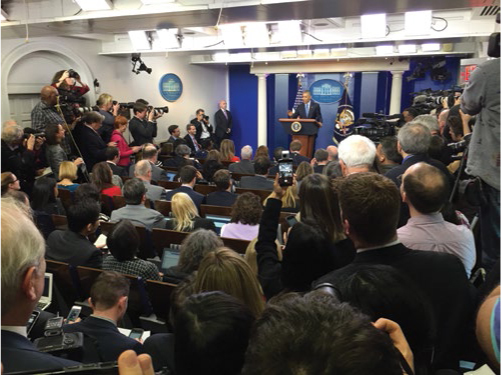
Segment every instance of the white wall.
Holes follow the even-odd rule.
[[[227,66],[211,66],[189,65],[189,54],[173,54],[158,56],[143,56],[143,62],[154,71],[149,75],[143,72],[138,75],[133,73],[130,57],[114,57],[97,55],[101,50],[101,41],[59,37],[57,38],[32,38],[28,46],[48,45],[66,53],[73,60],[82,60],[89,73],[85,80],[81,71],[82,77],[91,88],[93,79],[97,78],[100,83],[100,93],[107,92],[117,100],[123,102],[134,101],[139,98],[144,98],[155,106],[169,106],[170,111],[159,120],[159,129],[157,141],[165,140],[168,136],[167,127],[172,124],[180,125],[184,133],[184,127],[195,115],[196,108],[204,108],[211,119],[217,109],[217,101],[227,96]],[[10,68],[3,63],[21,50],[28,48],[23,39],[2,40],[1,56],[2,60],[2,96],[2,122],[9,118],[7,87],[19,87],[35,84],[40,85],[50,83],[52,75],[64,65],[64,60],[51,61],[41,58],[36,52],[28,55]],[[175,103],[169,103],[162,98],[158,89],[160,78],[167,73],[173,73],[179,76],[183,84],[183,94]],[[94,100],[99,94],[91,95]]]

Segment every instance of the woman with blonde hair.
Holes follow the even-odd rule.
[[[220,147],[221,157],[223,161],[236,162],[240,161],[239,157],[235,156],[235,149],[233,141],[228,139],[224,139],[221,143]]]
[[[1,194],[2,196],[6,193],[12,190],[16,190],[16,191],[20,190],[20,183],[18,178],[11,172],[5,172],[1,173]]]
[[[73,162],[65,161],[60,164],[59,169],[59,175],[60,181],[57,185],[58,188],[65,189],[74,192],[78,188],[79,184],[73,182],[77,177],[77,166]]]
[[[264,299],[259,281],[251,268],[243,258],[231,249],[223,247],[213,252],[208,253],[201,262],[193,283],[194,292],[197,293],[209,291],[222,291],[240,300],[251,310],[255,317],[259,317],[264,309],[265,305]]]
[[[172,198],[171,204],[173,219],[166,222],[166,229],[182,232],[191,232],[199,228],[202,228],[216,231],[215,225],[211,220],[199,217],[197,208],[190,197],[185,193],[176,193]]]
[[[298,192],[297,185],[296,184],[287,187],[284,194],[281,199],[282,201],[282,207],[281,211],[284,212],[298,213],[300,209]],[[266,204],[268,199],[274,195],[273,193],[267,197],[263,203],[264,207]]]
[[[99,109],[99,113],[105,117],[102,123],[102,127],[98,131],[105,143],[111,142],[111,138],[114,128],[115,119],[118,114],[118,111],[120,107],[118,103],[113,104],[113,100],[112,96],[106,93],[102,93],[99,97],[96,104]]]

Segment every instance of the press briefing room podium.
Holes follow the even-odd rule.
[[[300,154],[307,157],[312,158],[315,150],[315,142],[316,136],[319,127],[317,121],[313,119],[299,119],[281,118],[279,120],[282,126],[287,133],[291,135],[293,140],[299,140],[302,144]]]

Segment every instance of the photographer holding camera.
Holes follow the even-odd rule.
[[[129,123],[129,130],[134,140],[133,145],[136,146],[141,146],[146,143],[153,143],[153,138],[157,137],[157,124],[156,119],[162,115],[160,114],[155,114],[155,109],[148,110],[147,105],[143,102],[137,101],[133,108],[134,116]]]
[[[480,179],[481,183],[480,214],[482,249],[482,266],[487,270],[491,268],[500,256],[500,128],[500,62],[498,58],[486,62],[478,66],[473,72],[466,88],[461,98],[461,111],[469,116],[478,114],[469,145],[469,151],[466,170],[467,173]],[[464,126],[465,136],[469,132],[467,126]]]
[[[213,140],[214,135],[213,132],[214,131],[213,127],[209,122],[209,116],[205,116],[205,111],[202,109],[198,109],[196,112],[196,118],[189,122],[196,127],[196,133],[195,137],[204,149],[209,140]]]
[[[65,120],[69,124],[74,123],[76,119],[80,117],[83,112],[91,110],[89,108],[85,108],[86,102],[85,98],[82,96],[90,90],[88,85],[82,82],[80,76],[76,71],[70,69],[65,71],[59,71],[54,75],[51,86],[57,89],[59,96],[59,104],[63,112]]]
[[[102,127],[98,131],[102,138],[105,143],[109,143],[111,140],[111,136],[114,130],[115,117],[117,117],[120,106],[118,102],[114,101],[112,96],[106,93],[102,93],[99,97],[96,103],[99,110],[98,112],[104,116],[104,119],[102,123]]]

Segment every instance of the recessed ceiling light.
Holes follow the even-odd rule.
[[[363,38],[381,38],[386,36],[386,14],[382,14],[362,15],[361,18],[361,30]]]
[[[407,45],[399,45],[398,47],[399,53],[405,54],[410,53],[416,53],[417,47],[418,46],[414,45],[409,44]]]
[[[150,50],[151,46],[150,41],[145,31],[129,31],[128,33],[134,49],[137,50]]]
[[[440,51],[441,47],[442,46],[438,43],[426,43],[421,45],[421,48],[423,52],[429,52]]]
[[[177,35],[178,29],[159,29],[161,30],[157,30],[157,35],[158,35],[161,46],[166,49],[174,48],[178,48],[180,47],[179,42]]]
[[[294,21],[283,21],[278,23],[278,29],[280,41],[283,44],[298,44],[302,42],[301,22],[293,20]]]
[[[405,12],[405,35],[425,35],[430,33],[431,24],[432,18],[432,11],[430,10],[423,11]]]
[[[381,46],[376,46],[376,54],[379,55],[386,55],[393,54],[394,52],[394,46],[392,45],[379,45]]]
[[[242,28],[240,24],[226,24],[219,27],[223,38],[225,47],[229,48],[234,47],[239,47],[243,46],[243,41]]]
[[[269,45],[269,34],[268,27],[266,23],[250,23],[245,25],[245,42],[246,46],[265,46]]]
[[[105,10],[109,10],[113,8],[113,6],[110,0],[75,0],[76,2],[80,7],[83,11],[90,11]]]
[[[141,2],[145,5],[155,5],[171,3],[175,2],[177,0],[141,0]]]

